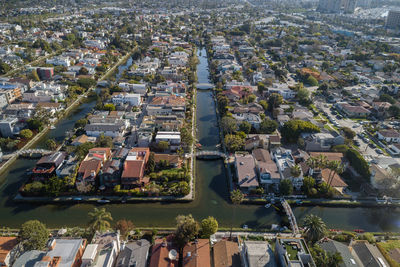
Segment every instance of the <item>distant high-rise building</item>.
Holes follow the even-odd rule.
[[[400,28],[400,10],[390,10],[388,14],[388,16],[386,22],[386,27],[388,28],[397,29],[395,28]]]
[[[355,0],[343,0],[343,9],[345,13],[350,13],[350,14],[354,13],[356,6],[357,1]]]
[[[317,11],[321,12],[332,13],[338,13],[341,11],[342,1],[343,0],[319,0],[319,4],[317,10]]]
[[[371,8],[371,4],[372,0],[358,0],[357,2],[357,6],[364,8]]]

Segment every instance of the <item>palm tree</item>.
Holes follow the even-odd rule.
[[[315,215],[312,214],[308,215],[304,218],[303,223],[307,240],[313,242],[313,243],[323,238],[326,232],[326,226],[322,219]]]
[[[297,165],[292,166],[290,170],[291,175],[296,178],[300,176],[302,171],[300,165],[296,164]]]
[[[107,212],[105,208],[103,208],[99,209],[95,207],[93,211],[88,213],[90,220],[89,224],[91,229],[95,231],[104,231],[111,227],[110,221],[114,220],[113,219],[110,212]]]
[[[343,173],[344,169],[344,165],[339,161],[330,161],[327,165],[327,166],[330,170],[330,173],[328,179],[328,185],[331,186],[331,184],[335,175],[335,174],[339,174]]]
[[[235,206],[235,207],[233,210],[233,214],[231,227],[230,238],[232,238],[233,224],[235,219],[236,211],[237,206],[240,205],[244,198],[244,196],[240,189],[235,189],[237,190],[233,190],[230,195],[230,198],[232,202]]]
[[[314,169],[318,167],[318,162],[316,158],[314,157],[309,157],[306,161],[306,163],[310,168],[314,170]]]
[[[326,156],[322,154],[319,154],[316,159],[317,163],[317,168],[319,168],[321,170],[325,168],[327,164],[328,161]]]

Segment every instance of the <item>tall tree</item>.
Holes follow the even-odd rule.
[[[146,166],[146,170],[149,174],[150,173],[154,172],[155,168],[155,156],[154,152],[151,152],[149,156],[149,158]]]
[[[303,225],[305,229],[305,233],[307,240],[312,242],[314,243],[324,237],[326,233],[326,226],[322,219],[316,215],[310,214],[305,217],[303,221]]]
[[[291,175],[296,178],[300,176],[302,172],[300,165],[296,164],[297,165],[292,166],[290,170]]]
[[[28,221],[23,224],[19,233],[19,237],[21,238],[23,246],[26,251],[33,250],[43,250],[45,247],[49,237],[49,232],[44,224],[37,220],[31,220],[29,221]]]
[[[93,211],[88,213],[89,219],[90,217],[89,225],[92,230],[97,231],[104,231],[110,228],[111,224],[110,223],[113,219],[110,212],[107,212],[105,208],[94,208],[94,210]]]
[[[330,169],[330,173],[328,179],[328,185],[331,186],[333,180],[335,175],[343,173],[344,169],[344,165],[339,161],[329,161],[327,165],[328,169]]]
[[[132,221],[124,219],[120,219],[122,220],[117,221],[115,227],[115,229],[120,231],[121,236],[125,239],[127,238],[131,230],[132,231],[134,229],[134,225]]]
[[[208,238],[212,235],[216,233],[218,229],[218,223],[216,219],[214,217],[210,216],[207,218],[202,220],[201,223],[201,234],[203,238]]]
[[[186,216],[180,215],[176,217],[176,221],[175,240],[181,253],[182,253],[184,246],[191,240],[192,240],[198,235],[199,231],[199,225],[196,220],[195,220],[191,214],[190,214]]]
[[[279,190],[282,195],[291,195],[293,192],[293,185],[290,179],[282,179],[279,185]]]

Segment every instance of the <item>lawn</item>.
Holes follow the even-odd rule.
[[[400,250],[400,240],[387,240],[389,241],[381,242],[377,243],[377,246],[386,259],[389,263],[391,267],[400,267],[399,258],[394,259],[391,254],[391,251],[397,248],[399,248]]]
[[[285,247],[290,261],[291,260],[296,260],[298,259],[297,255],[298,253],[297,249],[293,249],[293,247],[287,244],[285,244]]]

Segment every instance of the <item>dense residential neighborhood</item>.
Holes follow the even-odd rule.
[[[68,0],[52,1],[24,0],[0,1],[0,176],[0,266],[25,267],[136,267],[141,266],[212,267],[366,266],[389,267],[400,266],[399,221],[400,217],[400,3],[395,0],[208,0],[140,1]]]

